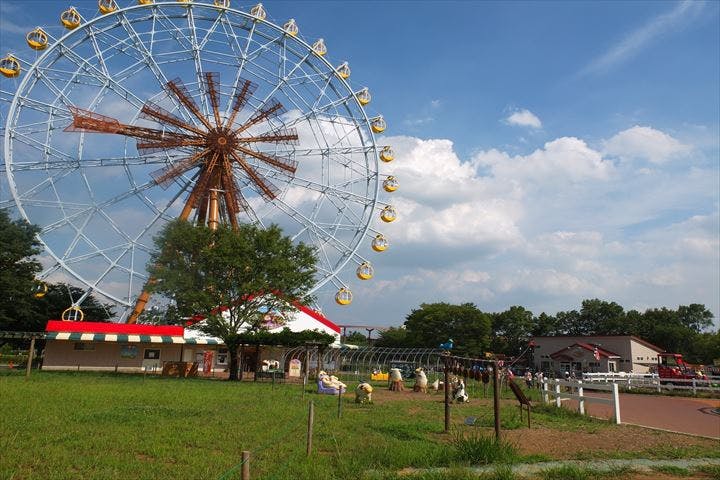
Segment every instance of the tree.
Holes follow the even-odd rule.
[[[366,336],[359,332],[355,331],[346,336],[345,341],[346,343],[354,345],[367,345],[368,341]]]
[[[0,330],[28,330],[27,326],[33,323],[37,316],[36,306],[34,302],[33,290],[35,286],[35,275],[41,271],[41,264],[33,257],[40,252],[40,244],[36,237],[39,228],[22,220],[11,221],[8,213],[5,209],[0,211]]]
[[[625,320],[625,315],[623,307],[614,302],[608,302],[597,299],[587,300],[583,300],[578,320],[581,329],[591,335],[624,335],[629,333],[629,327]]]
[[[406,328],[402,327],[391,327],[384,331],[380,332],[379,337],[374,345],[378,347],[395,348],[400,348],[408,346],[407,332]]]
[[[295,245],[274,225],[264,229],[251,225],[240,225],[237,230],[222,226],[215,230],[202,226],[195,226],[185,221],[177,220],[168,224],[155,240],[156,249],[147,267],[154,280],[149,290],[174,298],[179,315],[186,317],[200,315],[205,319],[197,325],[202,332],[223,339],[230,357],[230,380],[238,380],[238,366],[237,353],[242,343],[243,335],[251,335],[266,329],[264,325],[264,312],[286,312],[294,309],[294,302],[306,303],[311,299],[306,295],[314,283],[316,257],[313,249],[302,243]]]
[[[533,324],[533,313],[520,306],[512,306],[511,308],[501,313],[496,313],[492,315],[492,320],[493,336],[491,344],[491,350],[496,353],[503,353],[507,355],[516,356],[527,346]]]
[[[408,346],[429,347],[437,347],[451,338],[454,340],[455,347],[454,352],[458,354],[480,356],[488,349],[491,330],[491,323],[490,316],[480,311],[474,304],[470,303],[455,305],[444,303],[434,303],[432,304],[422,304],[419,309],[415,309],[406,317],[405,326],[407,333]]]

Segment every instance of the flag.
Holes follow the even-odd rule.
[[[596,361],[599,361],[600,359],[600,354],[598,349],[596,345],[594,348],[593,355]]]

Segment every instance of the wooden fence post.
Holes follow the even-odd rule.
[[[306,447],[306,455],[309,456],[311,455],[312,447],[313,425],[314,423],[314,405],[313,401],[310,401],[308,419]]]
[[[242,451],[242,461],[241,480],[250,480],[250,451]]]
[[[26,369],[26,378],[29,378],[30,376],[32,365],[32,361],[34,353],[35,343],[35,337],[31,338],[30,348],[28,353],[28,357]]]
[[[493,390],[494,424],[496,441],[499,441],[501,436],[500,429],[500,392],[499,377],[498,364],[495,360],[493,367]]]
[[[583,392],[582,381],[578,379],[578,386],[577,393],[579,396],[579,412],[581,415],[585,415],[585,408],[584,403]]]
[[[620,413],[619,392],[617,383],[612,383],[612,391],[613,405],[615,421],[616,425],[621,423]]]
[[[342,387],[338,387],[338,413],[337,411],[338,418],[341,418],[342,406]]]

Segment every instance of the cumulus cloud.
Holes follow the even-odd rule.
[[[526,109],[521,109],[523,110],[516,111],[509,115],[505,120],[505,122],[511,125],[519,126],[524,127],[528,127],[538,129],[542,127],[542,124],[540,120],[535,114],[530,111]]]
[[[663,163],[675,157],[689,152],[691,147],[682,143],[668,134],[650,127],[636,125],[615,135],[605,142],[604,150],[606,154],[618,157],[624,160],[642,159],[657,164]]]

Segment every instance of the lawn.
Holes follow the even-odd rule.
[[[491,399],[473,398],[470,404],[453,406],[453,432],[444,435],[442,394],[396,394],[378,386],[374,405],[356,405],[350,392],[343,398],[341,419],[337,417],[337,397],[318,395],[309,389],[303,400],[300,384],[234,383],[216,380],[167,378],[109,374],[37,372],[28,380],[17,374],[0,373],[0,479],[206,479],[239,478],[238,464],[243,450],[252,451],[251,470],[254,479],[327,479],[362,478],[362,472],[372,471],[382,476],[409,467],[455,467],[492,461],[513,462],[558,458],[552,451],[513,449],[487,453],[487,445],[476,442],[492,432]],[[547,432],[585,435],[616,434],[623,428],[554,408],[540,408],[533,413],[533,429],[527,432],[525,422],[520,421],[517,408],[509,400],[503,403],[502,423],[513,443],[522,443],[523,432],[537,435]],[[308,401],[315,403],[314,452],[309,459],[305,454]],[[700,443],[688,452],[689,456],[712,455],[713,445]],[[464,418],[475,415],[479,427],[463,426]],[[641,448],[636,455],[646,456]]]

